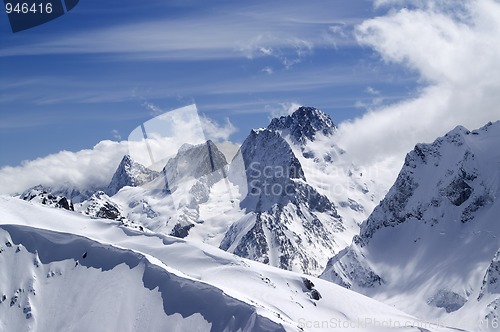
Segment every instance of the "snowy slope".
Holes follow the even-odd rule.
[[[419,144],[407,156],[403,167],[394,185],[385,198],[361,227],[360,236],[355,237],[352,245],[331,259],[322,277],[397,307],[425,319],[444,322],[449,325],[474,330],[496,330],[500,313],[498,283],[498,258],[500,227],[498,220],[500,213],[499,195],[500,191],[500,120],[472,132],[462,127],[458,127],[432,144]]]
[[[0,197],[0,306],[0,331],[100,330],[147,331],[159,330],[180,331],[316,331],[331,329],[334,324],[351,325],[354,331],[386,331],[377,324],[388,321],[400,331],[423,331],[415,327],[419,323],[414,318],[395,309],[325,281],[278,269],[236,257],[214,247],[166,236],[137,232],[120,226],[117,222],[101,219],[92,219],[74,212],[54,209],[8,197]],[[448,331],[444,328],[435,328],[431,331]]]

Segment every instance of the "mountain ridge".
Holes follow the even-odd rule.
[[[270,121],[268,127],[251,131],[230,164],[212,141],[197,145],[182,145],[177,154],[168,160],[160,173],[152,172],[125,155],[116,170],[105,194],[95,193],[76,207],[79,212],[92,216],[120,220],[130,227],[168,234],[183,238],[193,238],[239,255],[286,269],[317,275],[324,269],[329,258],[349,244],[352,236],[358,232],[360,222],[370,210],[377,196],[361,176],[353,174],[359,171],[346,159],[346,153],[334,145],[336,126],[327,114],[313,107],[301,107],[292,114]],[[326,183],[333,188],[338,183],[354,188],[339,197],[326,187],[324,179],[337,172],[336,167],[346,169]]]
[[[151,181],[159,175],[159,173],[149,169],[137,162],[132,159],[129,155],[125,155],[120,162],[112,178],[105,191],[109,196],[112,196],[118,192],[122,188],[126,186],[133,186],[131,187],[139,186],[146,183]]]
[[[359,236],[354,236],[352,245],[331,259],[321,277],[361,293],[397,306],[428,320],[439,320],[457,327],[474,329],[487,319],[498,319],[499,313],[497,304],[499,299],[496,289],[497,254],[500,246],[497,239],[500,235],[500,227],[495,221],[500,209],[498,198],[500,194],[500,154],[497,148],[500,137],[500,120],[472,131],[460,126],[429,144],[417,144],[408,155],[395,183],[386,196],[362,225]]]

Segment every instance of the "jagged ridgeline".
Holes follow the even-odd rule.
[[[347,154],[335,144],[336,127],[328,114],[311,107],[301,107],[292,114],[273,119],[267,128],[252,130],[235,155],[221,152],[217,142],[208,141],[201,144],[184,144],[157,172],[147,168],[128,155],[123,157],[108,185],[89,194],[87,198],[75,204],[75,210],[92,217],[113,219],[135,228],[172,235],[178,237],[199,240],[241,256],[285,269],[317,275],[324,269],[329,258],[347,246],[359,229],[359,223],[364,220],[380,197],[371,188],[372,184],[350,161]],[[353,189],[349,191],[330,190],[334,185]]]
[[[75,190],[61,186],[31,188],[19,196],[28,203],[16,200],[22,207],[63,215],[65,220],[78,213],[91,217],[97,229],[111,224],[136,236],[157,237],[176,243],[204,243],[236,255],[284,269],[315,275],[389,304],[426,320],[473,331],[479,326],[484,330],[492,330],[500,317],[499,265],[500,209],[498,198],[500,194],[500,122],[491,123],[473,132],[459,126],[431,144],[418,144],[407,156],[395,183],[386,195],[377,181],[377,177],[354,164],[346,151],[336,145],[336,126],[327,114],[311,107],[301,107],[291,114],[275,119],[265,128],[252,130],[235,153],[229,154],[216,142],[209,141],[198,144],[185,144],[155,172],[124,155],[107,187]],[[297,285],[311,301],[323,301],[324,292],[306,278]],[[1,202],[14,212],[17,205],[11,201]],[[258,277],[267,285],[275,285],[269,277]],[[37,314],[25,303],[26,315]],[[164,236],[184,238],[186,242]]]
[[[496,121],[474,131],[470,131],[460,126],[430,144],[419,144],[407,155],[396,181],[386,196],[362,225],[359,236],[355,237],[352,245],[332,258],[321,277],[364,294],[396,304],[399,308],[419,316],[432,317],[450,325],[475,330],[482,324],[498,322],[500,298],[498,272],[498,256],[500,232],[500,205],[498,199],[500,192],[500,122]]]

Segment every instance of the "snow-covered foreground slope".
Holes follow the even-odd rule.
[[[473,330],[499,330],[500,304],[499,252],[500,244],[500,200],[500,120],[472,132],[462,127],[458,127],[432,144],[419,144],[407,156],[403,167],[394,185],[385,198],[361,227],[360,236],[355,237],[351,246],[331,259],[322,277],[428,320],[444,322],[448,325]]]
[[[63,330],[90,331],[317,331],[334,329],[360,331],[385,331],[389,325],[403,331],[423,331],[415,327],[419,323],[413,318],[389,306],[325,281],[278,269],[240,258],[210,246],[171,237],[133,231],[114,221],[90,218],[73,212],[51,208],[7,197],[0,197],[0,331],[58,331]],[[432,331],[446,331],[446,328],[427,328]]]

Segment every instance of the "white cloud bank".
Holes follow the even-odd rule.
[[[356,38],[360,44],[373,48],[386,62],[396,63],[418,72],[425,86],[416,97],[387,107],[371,110],[358,119],[340,124],[339,145],[346,149],[360,163],[365,164],[396,157],[399,161],[417,142],[430,142],[458,125],[463,125],[473,130],[489,122],[500,119],[500,33],[500,2],[493,0],[470,0],[451,6],[449,1],[408,1],[382,0],[376,1],[376,5],[392,6],[387,15],[367,20],[356,28]],[[409,9],[400,7],[410,4]]]
[[[9,166],[0,168],[0,194],[17,194],[33,186],[40,184],[51,187],[83,190],[91,188],[102,188],[108,185],[118,165],[125,154],[132,154],[133,158],[149,166],[151,159],[143,141],[114,141],[106,140],[100,142],[91,149],[82,150],[77,152],[62,151],[39,159],[23,162],[20,166],[14,167]],[[148,140],[149,146],[154,154],[166,157],[174,155],[183,143],[200,143],[206,139],[211,139],[217,141],[226,141],[236,128],[227,120],[224,124],[220,124],[206,116],[200,117],[200,121],[182,122],[177,113],[171,112],[175,115],[169,118],[179,125],[176,130],[172,131],[170,137],[155,137],[151,136]],[[225,153],[229,146],[223,144]],[[201,130],[203,131],[196,137],[192,137]],[[201,128],[197,127],[201,124]]]
[[[40,184],[47,186],[54,186],[81,189],[106,186],[109,182],[121,159],[124,155],[128,153],[128,145],[126,141],[118,142],[106,140],[100,142],[91,149],[82,150],[77,152],[62,151],[45,157],[30,161],[23,162],[21,166],[13,167],[8,166],[0,169],[0,181],[2,185],[0,188],[0,194],[12,194],[19,193],[30,187]]]

